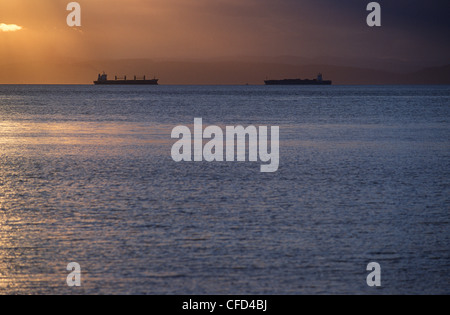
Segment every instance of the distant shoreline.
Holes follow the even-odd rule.
[[[105,85],[108,87],[112,87],[116,88],[123,87],[136,87],[136,86],[153,88],[168,86],[231,86],[243,86],[241,87],[250,86],[250,87],[263,86],[269,88],[279,87],[292,88],[330,88],[338,86],[340,87],[345,86],[362,86],[360,87],[369,86],[450,86],[450,83],[440,84],[338,84],[338,83],[331,86],[298,85],[282,85],[268,86],[264,84],[161,84],[156,86],[136,85],[119,85],[111,86]],[[37,83],[0,83],[0,86],[97,86],[93,84],[81,83],[45,83],[41,84]],[[105,86],[99,86],[100,88],[104,88]]]

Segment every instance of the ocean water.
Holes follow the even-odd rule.
[[[0,86],[0,294],[389,294],[450,294],[450,86],[343,86],[319,87],[211,86],[99,87],[91,86]],[[260,162],[208,162],[175,163],[171,157],[171,130],[178,125],[192,126],[195,117],[202,118],[204,125],[280,126],[280,167],[277,173],[260,173]],[[366,285],[367,266],[371,261],[381,264],[382,288],[371,288]],[[66,283],[70,261],[81,265],[82,287],[70,289]]]

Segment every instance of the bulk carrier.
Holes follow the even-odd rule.
[[[127,80],[127,76],[122,77],[124,78],[118,78],[116,75],[114,80],[108,80],[108,78],[107,74],[103,73],[98,75],[98,80],[93,82],[96,85],[158,85],[158,83],[159,79],[153,78],[155,79],[146,79],[146,76],[143,76],[143,78],[139,78],[136,76],[131,80]]]

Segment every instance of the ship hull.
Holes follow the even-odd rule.
[[[98,81],[94,81],[95,86],[96,85],[158,85],[158,79],[154,79],[150,80],[114,80]]]
[[[325,81],[311,80],[291,79],[286,79],[284,80],[266,80],[265,83],[267,85],[332,85],[332,81]]]

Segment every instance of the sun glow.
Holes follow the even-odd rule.
[[[1,23],[0,26],[0,31],[5,32],[13,32],[18,31],[22,29],[22,27],[14,24],[7,24]]]

